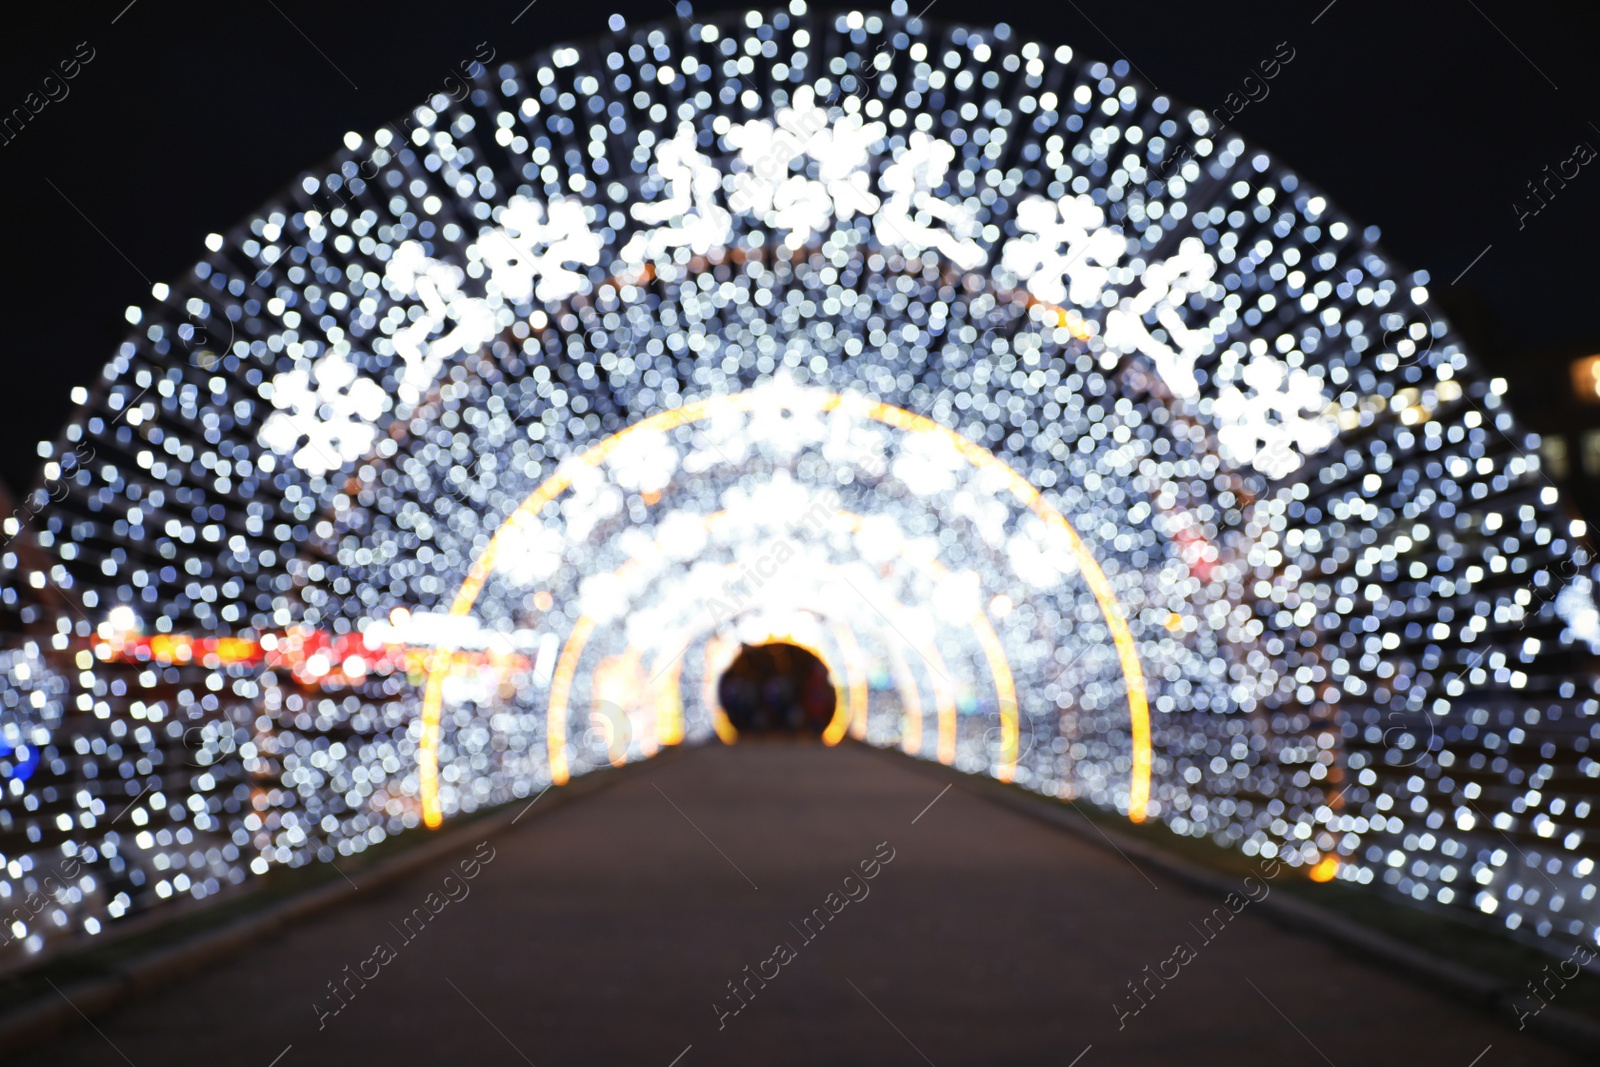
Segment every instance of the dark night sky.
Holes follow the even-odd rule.
[[[509,59],[553,43],[602,33],[613,10],[635,23],[675,17],[667,0],[649,3],[537,1],[512,23],[527,0],[445,5],[410,2],[249,0],[230,5],[144,0],[35,7],[24,24],[11,13],[0,49],[0,112],[14,107],[85,40],[95,51],[62,100],[50,104],[0,152],[5,283],[0,290],[0,358],[8,372],[0,404],[0,476],[14,487],[34,482],[37,440],[54,435],[68,414],[70,387],[89,383],[126,333],[123,308],[148,302],[150,282],[177,280],[200,255],[205,234],[228,229],[303,169],[332,154],[345,130],[369,131],[420,102],[483,40]],[[1545,167],[1569,158],[1580,140],[1600,147],[1600,71],[1593,59],[1594,22],[1574,23],[1588,5],[1527,0],[1363,0],[1210,4],[1089,0],[935,0],[927,17],[978,25],[1007,20],[1022,38],[1072,45],[1082,57],[1128,60],[1160,89],[1189,104],[1214,108],[1283,40],[1297,51],[1264,100],[1250,104],[1231,126],[1311,179],[1359,223],[1380,225],[1388,251],[1404,266],[1429,269],[1439,290],[1493,244],[1444,302],[1488,366],[1513,378],[1513,399],[1529,404],[1537,361],[1600,350],[1591,262],[1600,240],[1600,160],[1586,169],[1520,229],[1512,204]]]

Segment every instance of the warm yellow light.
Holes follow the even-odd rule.
[[[675,657],[664,669],[659,665],[653,666],[652,675],[655,679],[655,694],[657,741],[661,746],[672,746],[681,743],[683,736],[683,706],[680,688],[682,664],[682,657]]]
[[[1571,371],[1574,395],[1579,401],[1590,404],[1600,404],[1600,354],[1584,357],[1574,361],[1571,366]]]
[[[847,624],[836,621],[832,629],[835,641],[839,646],[845,666],[849,700],[848,718],[850,734],[858,740],[864,740],[867,732],[868,688],[864,658],[853,631]]]
[[[566,756],[566,714],[572,685],[583,648],[596,625],[594,620],[585,614],[578,619],[564,647],[552,678],[547,719],[547,747],[553,785],[563,785],[570,779],[569,766]],[[437,734],[435,734],[433,756],[437,761]]]

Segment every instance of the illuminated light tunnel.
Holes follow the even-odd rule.
[[[737,739],[716,687],[742,646],[782,641],[814,652],[836,687],[825,742],[854,738],[1171,829],[1544,940],[1593,943],[1597,930],[1593,849],[1596,613],[1589,556],[1495,382],[1478,378],[1419,274],[1404,273],[1306,181],[1197,111],[1069,48],[894,15],[790,9],[636,28],[478,72],[459,101],[443,94],[308,172],[128,317],[135,326],[56,441],[42,444],[41,508],[5,520],[0,639],[0,907],[9,911],[69,859],[74,874],[46,912],[15,919],[6,953],[38,953],[180,898],[206,898],[274,867],[323,861],[679,743]]]

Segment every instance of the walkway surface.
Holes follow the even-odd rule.
[[[935,1065],[1418,1064],[1489,1067],[1578,1061],[1243,909],[1208,943],[1196,929],[1218,903],[1071,835],[940,782],[912,765],[857,748],[771,743],[706,748],[630,772],[613,786],[522,822],[480,849],[490,859],[460,881],[462,855],[318,917],[221,965],[10,1063],[158,1066],[221,1063],[284,1067],[385,1063],[515,1065]],[[1118,1010],[1137,1006],[1126,986],[1149,967],[1173,975],[1119,1030]],[[1193,958],[1171,962],[1178,942],[1188,942]],[[874,878],[846,880],[865,861]]]

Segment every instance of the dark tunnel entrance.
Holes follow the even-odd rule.
[[[837,697],[826,666],[814,653],[792,644],[777,642],[754,646],[742,646],[738,655],[718,681],[718,698],[730,722],[743,735],[814,737],[820,735],[834,714]]]

